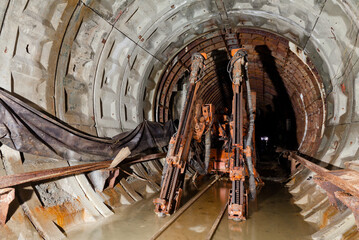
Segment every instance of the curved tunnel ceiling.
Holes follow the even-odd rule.
[[[273,105],[273,101],[282,101],[278,97],[278,93],[288,95],[296,116],[297,136],[301,151],[309,155],[315,153],[321,137],[325,112],[323,90],[323,84],[315,68],[309,59],[301,59],[297,55],[302,55],[302,50],[286,39],[275,34],[259,30],[240,27],[235,35],[248,53],[249,68],[249,75],[252,90],[256,92],[257,100],[257,108],[264,110],[266,105]],[[231,105],[231,84],[228,78],[227,69],[229,46],[226,46],[225,34],[218,32],[212,32],[195,40],[181,50],[168,65],[158,85],[154,107],[156,120],[163,122],[171,118],[171,108],[178,108],[177,104],[171,107],[173,91],[177,84],[189,70],[191,62],[190,57],[193,52],[206,52],[209,57],[206,63],[205,75],[202,80],[199,96],[205,103],[213,103],[216,109],[220,110]],[[284,115],[287,109],[274,109]]]
[[[348,1],[344,3],[331,0],[315,2],[308,1],[284,4],[264,1],[224,1],[155,1],[128,1],[115,3],[92,1],[49,1],[45,4],[34,1],[9,1],[2,5],[1,18],[1,67],[2,87],[23,96],[68,123],[85,131],[102,136],[111,136],[124,130],[131,129],[144,118],[152,120],[155,116],[156,89],[169,63],[175,64],[175,57],[184,47],[202,39],[210,40],[208,51],[222,48],[221,34],[224,28],[229,27],[237,32],[253,58],[251,76],[255,87],[261,92],[260,86],[263,80],[267,93],[260,95],[259,105],[265,105],[275,93],[266,76],[260,73],[261,65],[255,58],[257,54],[252,47],[265,41],[277,49],[272,53],[292,101],[298,122],[298,136],[307,135],[308,143],[316,141],[322,128],[321,122],[326,108],[326,128],[321,148],[317,156],[336,165],[341,165],[341,161],[335,162],[349,143],[359,144],[350,133],[350,123],[357,120],[356,96],[353,90],[357,72],[357,14],[355,4]],[[323,103],[312,105],[306,114],[302,111],[321,97],[326,100],[326,107],[321,109]],[[358,154],[353,147],[349,145],[352,157]],[[308,146],[302,149],[314,155]],[[308,79],[309,84],[299,85]],[[311,127],[311,121],[319,123]]]
[[[359,2],[352,0],[286,1],[248,0],[238,1],[207,0],[203,1],[157,0],[136,1],[56,0],[4,0],[0,4],[0,87],[26,99],[71,125],[86,132],[105,137],[133,128],[144,119],[163,121],[169,117],[170,101],[174,87],[189,66],[190,52],[204,50],[209,56],[202,95],[206,101],[215,103],[220,109],[225,103],[217,86],[221,80],[220,73],[226,72],[225,64],[215,72],[214,63],[226,63],[226,48],[223,38],[224,29],[230,29],[235,32],[250,56],[250,78],[257,95],[258,107],[262,108],[271,103],[278,90],[266,70],[266,64],[270,63],[277,68],[277,75],[282,79],[296,116],[298,141],[302,152],[338,167],[344,167],[345,162],[359,159],[359,147],[359,83]],[[11,152],[10,157],[17,160],[22,169],[8,168],[4,174],[66,166],[67,163],[51,161],[26,154],[22,157],[19,153]],[[67,179],[65,184],[74,184],[74,179]],[[151,169],[160,169],[154,165]]]

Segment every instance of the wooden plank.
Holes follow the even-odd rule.
[[[128,193],[122,186],[123,185],[119,184],[115,187],[120,191],[121,196],[121,200],[120,200],[122,204],[131,204],[136,202]]]
[[[156,161],[152,161],[148,163],[152,168],[153,169],[155,169],[158,174],[162,175],[162,171],[163,169],[161,163],[160,164],[159,160],[154,160]]]
[[[81,174],[82,175],[77,175],[75,176],[81,187],[84,192],[89,199],[94,205],[97,210],[105,217],[108,217],[114,214],[104,203],[102,198],[97,194],[89,183],[85,175]]]
[[[153,191],[151,192],[157,192],[161,190],[160,186],[156,183],[153,180],[147,173],[144,167],[140,164],[135,164],[137,165],[133,165],[133,167],[137,174],[144,178],[148,180],[146,183],[148,187]]]
[[[114,159],[111,163],[109,167],[111,169],[115,167],[119,164],[126,158],[131,154],[131,152],[128,147],[124,147],[126,148],[122,148],[118,153]]]
[[[158,238],[172,223],[176,221],[176,219],[180,216],[196,201],[215,183],[221,178],[217,176],[212,182],[199,192],[185,204],[177,211],[172,215],[171,219],[164,224],[151,238],[151,240],[154,240]]]
[[[131,186],[124,178],[120,180],[120,183],[121,185],[132,198],[136,201],[142,200],[142,198]]]
[[[207,240],[211,240],[213,237],[215,232],[218,227],[223,216],[225,211],[226,211],[228,205],[228,201],[226,201],[226,203],[221,210],[219,214],[211,228],[208,233],[206,238]]]
[[[65,179],[61,179],[60,181],[67,181],[71,183],[66,185],[68,185],[68,189],[63,189],[65,190],[72,195],[78,198],[85,210],[85,216],[84,220],[87,222],[93,222],[103,217],[95,207],[93,203],[88,199],[80,186],[77,180],[74,176],[70,176]],[[65,186],[65,184],[62,185]]]

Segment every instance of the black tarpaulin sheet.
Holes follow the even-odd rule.
[[[121,148],[128,147],[131,151],[131,155],[139,153],[147,149],[166,146],[174,132],[174,128],[172,122],[162,124],[155,122],[145,121],[138,125],[134,130],[122,133],[111,138],[100,138],[86,134],[67,125],[58,120],[43,113],[32,107],[0,88],[0,142],[12,148],[22,152],[53,158],[62,158],[68,160],[91,161],[99,161],[113,159]]]

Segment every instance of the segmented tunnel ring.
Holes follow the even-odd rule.
[[[249,28],[239,28],[234,32],[238,32],[238,38],[244,49],[248,52],[249,64],[249,76],[253,90],[257,93],[258,108],[264,109],[266,105],[272,105],[274,98],[278,95],[276,86],[264,67],[265,59],[260,59],[262,53],[260,48],[267,48],[266,57],[272,56],[281,78],[292,103],[296,118],[297,132],[297,137],[298,143],[302,143],[299,150],[309,155],[314,154],[318,149],[323,130],[323,122],[325,118],[325,110],[324,101],[322,93],[324,90],[323,84],[318,72],[308,57],[304,61],[297,56],[304,53],[301,50],[287,39],[276,34],[261,30]],[[177,84],[184,76],[190,66],[190,57],[193,52],[206,52],[210,56],[205,62],[206,67],[201,90],[198,96],[206,103],[213,103],[216,109],[223,109],[226,105],[225,98],[230,95],[231,89],[225,88],[224,92],[220,92],[223,87],[223,77],[221,77],[219,71],[227,66],[227,51],[224,33],[217,31],[205,35],[185,46],[176,54],[168,64],[162,75],[156,90],[156,100],[153,106],[154,117],[157,121],[164,122],[172,118],[173,108],[179,108],[182,106],[173,104],[173,96],[177,89]],[[225,56],[218,59],[218,51],[225,52]]]
[[[256,54],[250,46],[272,43],[269,49],[280,48],[281,56],[275,52],[271,53],[281,71],[283,80],[287,80],[287,89],[292,90],[292,102],[297,118],[298,141],[302,141],[301,150],[326,163],[343,168],[345,162],[357,160],[359,155],[359,96],[358,92],[359,70],[358,52],[359,46],[359,5],[355,0],[297,1],[272,1],[198,0],[175,1],[159,0],[131,1],[90,0],[46,1],[31,0],[27,1],[5,0],[0,3],[0,59],[1,87],[26,99],[67,123],[85,132],[104,137],[109,137],[134,127],[144,119],[163,121],[171,117],[171,99],[176,83],[185,69],[176,58],[181,58],[184,65],[188,67],[186,50],[196,48],[209,52],[223,48],[222,30],[228,26],[239,33],[240,38],[248,42],[246,51]],[[30,189],[37,192],[25,205],[26,212],[37,211],[58,220],[56,224],[65,231],[82,223],[103,217],[109,211],[103,202],[88,200],[79,184],[90,185],[87,179],[69,178],[35,186]],[[289,188],[305,220],[322,228],[314,237],[330,239],[338,233],[353,233],[341,222],[351,223],[350,213],[336,213],[331,209],[326,196],[311,179],[312,172],[306,170],[295,176]],[[2,146],[4,168],[0,163],[0,174],[7,175],[26,171],[68,166],[67,162],[55,161],[13,151]],[[101,193],[101,197],[111,208],[143,199],[137,192],[143,193],[159,191],[157,184],[139,182],[129,176],[116,191]],[[38,237],[38,229],[45,236],[58,232],[53,237],[64,235],[53,224],[44,226],[42,221],[23,221],[27,217],[22,213],[16,212],[7,225],[9,237],[19,238],[19,226],[23,238]],[[259,61],[249,66],[253,89],[266,89],[267,94],[258,93],[258,105],[264,107],[276,93],[261,69]],[[218,91],[213,55],[206,61],[207,71],[203,94],[204,98],[220,107],[224,104]],[[135,167],[138,172],[151,173],[154,179],[161,174],[161,166],[157,162]],[[317,96],[319,88],[322,100],[309,105]],[[57,194],[50,198],[45,189],[52,189]],[[218,62],[225,62],[227,57],[223,55],[218,58]],[[302,86],[316,90],[312,92],[303,90]],[[63,221],[66,216],[71,216],[67,221]],[[334,228],[336,223],[343,228]],[[259,83],[264,79],[265,87]],[[307,80],[308,86],[302,85]]]

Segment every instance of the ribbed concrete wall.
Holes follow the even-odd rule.
[[[0,4],[0,86],[26,99],[73,126],[89,133],[101,136],[112,136],[120,132],[134,127],[145,118],[153,120],[155,116],[154,108],[158,84],[169,64],[176,61],[174,57],[190,43],[210,33],[220,32],[224,27],[239,28],[251,28],[273,33],[288,40],[288,49],[306,64],[307,57],[314,66],[307,68],[317,71],[322,82],[319,86],[319,96],[325,105],[321,114],[325,117],[321,124],[311,125],[312,121],[320,123],[311,117],[315,110],[302,109],[301,114],[303,121],[305,141],[322,143],[314,157],[342,168],[345,161],[357,160],[359,143],[359,108],[358,104],[359,56],[358,40],[359,28],[359,3],[354,0],[321,0],[285,1],[265,0],[223,1],[217,0],[195,1],[165,1],[159,0],[129,1],[23,0],[3,0]],[[119,198],[123,204],[141,199],[137,192],[144,194],[159,189],[150,183],[146,186],[131,179],[110,193],[103,193],[101,197],[93,191],[87,180],[81,177],[71,177],[54,182],[52,188],[59,189],[59,199],[49,203],[44,210],[59,225],[65,229],[84,221],[90,221],[110,214],[102,199],[115,206],[114,198]],[[54,225],[48,226],[36,212],[46,201],[46,196],[30,194],[35,189],[30,187],[27,194],[22,190],[19,196],[28,204],[11,216],[6,232],[14,239],[20,235],[27,238],[38,236],[21,211],[33,217],[33,223],[45,237],[63,236]],[[69,165],[65,162],[40,159],[2,147],[3,159],[0,175]],[[304,207],[308,204],[314,205],[325,198],[311,181],[306,180],[310,173],[300,173],[304,176],[292,186],[297,198],[304,197],[301,202]],[[159,166],[155,163],[147,166],[154,182],[158,181]],[[68,213],[65,218],[56,214],[55,207],[67,203],[71,204],[61,210]],[[47,186],[38,186],[36,192],[46,192]],[[314,210],[314,215],[323,212]],[[314,134],[320,128],[320,135]]]

